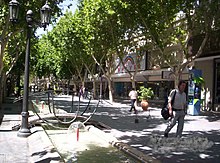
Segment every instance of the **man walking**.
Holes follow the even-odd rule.
[[[176,134],[176,137],[181,137],[182,135],[183,128],[184,124],[185,111],[186,107],[186,94],[184,91],[186,86],[186,82],[181,80],[178,85],[178,89],[175,89],[171,91],[169,96],[168,99],[168,103],[169,113],[171,116],[171,118],[167,127],[164,133],[164,137],[168,137],[168,134],[171,129],[175,126],[176,122],[178,122]],[[174,101],[172,106],[171,104],[172,98]],[[175,94],[175,98],[174,95],[174,93]],[[174,100],[173,98],[174,97]]]
[[[129,96],[131,100],[131,107],[129,111],[131,112],[134,107],[134,112],[137,113],[137,111],[135,107],[135,103],[137,98],[137,90],[136,92],[134,88],[131,88],[133,89],[129,92]]]

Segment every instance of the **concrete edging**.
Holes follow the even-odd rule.
[[[88,130],[102,139],[103,139],[119,150],[122,151],[135,159],[141,162],[145,163],[149,162],[154,163],[160,163],[160,161],[156,159],[146,155],[140,151],[130,146],[129,145],[122,142],[113,136],[112,136],[110,132],[109,134],[104,131],[101,130],[93,126],[88,126]]]
[[[111,145],[115,147],[119,150],[122,151],[135,159],[141,162],[145,163],[147,162],[160,163],[160,161],[156,159],[146,155],[140,151],[124,143],[123,143],[112,135],[110,134],[112,133],[106,133],[105,131],[101,130],[98,128],[94,126],[90,125],[87,126],[88,131],[94,134],[110,144]],[[54,146],[50,140],[43,128],[42,129],[45,135],[41,134],[44,138],[46,140],[45,136],[47,138],[46,145],[47,143],[49,148],[47,150],[51,155],[51,151],[54,151],[54,149],[56,150]],[[55,152],[59,155],[60,159],[61,157],[58,152]],[[50,142],[50,146],[48,143]]]
[[[30,157],[30,161],[34,163],[35,162],[44,162],[42,161],[48,162],[52,161],[55,163],[64,163],[63,159],[62,158],[56,149],[53,144],[44,130],[41,126],[36,126],[31,129],[33,134],[32,134],[28,137],[28,141]]]

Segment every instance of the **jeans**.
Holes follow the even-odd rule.
[[[173,111],[173,116],[170,120],[168,125],[165,131],[165,133],[167,133],[168,134],[171,129],[175,126],[176,122],[178,122],[176,134],[176,137],[180,137],[182,136],[183,126],[184,128],[184,123],[185,111],[183,110],[179,110],[181,111]]]
[[[136,99],[131,99],[131,106],[130,110],[131,112],[133,107],[135,112],[136,110],[135,105]]]

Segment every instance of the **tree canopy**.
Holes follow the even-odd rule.
[[[27,24],[26,21],[26,14],[27,10],[32,10],[34,14],[34,20],[35,22],[33,28],[33,32],[37,29],[39,25],[40,15],[40,11],[41,7],[45,4],[45,1],[24,1],[20,2],[19,11],[19,21],[15,24],[10,23],[9,20],[9,7],[8,5],[9,1],[8,1],[3,0],[2,2],[1,0],[0,17],[0,80],[1,86],[0,91],[1,89],[0,96],[0,105],[2,100],[2,96],[6,79],[10,73],[14,66],[23,65],[21,64],[16,64],[16,63],[20,58],[25,51]],[[62,0],[52,0],[48,2],[52,9],[52,20],[55,21],[62,14],[61,10],[58,5],[62,2],[64,1]],[[33,41],[35,39],[33,36],[32,40],[33,43],[36,41]],[[33,49],[34,47],[35,46],[31,47]],[[21,66],[20,69],[22,68]]]
[[[135,0],[114,0],[110,1],[106,0],[81,0],[75,13],[68,12],[62,17],[51,32],[39,42],[39,54],[43,55],[39,61],[38,70],[43,70],[40,65],[46,64],[41,61],[45,60],[52,64],[43,65],[46,70],[48,65],[52,66],[47,71],[61,77],[65,77],[78,76],[82,82],[86,71],[90,71],[90,74],[95,73],[94,65],[98,65],[99,69],[109,82],[110,86],[111,76],[118,65],[114,62],[118,56],[123,64],[122,56],[126,55],[126,50],[131,48],[144,50],[149,52],[151,57],[151,69],[155,65],[159,65],[161,68],[170,67],[174,73],[177,81],[181,74],[189,63],[202,54],[210,36],[210,32],[219,30],[219,22],[220,16],[219,12],[220,4],[218,0],[213,0],[209,1],[203,0],[160,0],[156,2],[153,0]],[[195,44],[195,37],[199,35],[202,36],[197,48],[191,49]],[[47,53],[48,59],[44,58]]]

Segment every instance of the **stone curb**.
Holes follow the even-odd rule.
[[[122,151],[126,153],[137,160],[143,163],[160,163],[162,162],[152,157],[148,156],[140,151],[124,143],[120,142],[115,142],[111,144],[113,145],[113,146]]]
[[[91,125],[90,125],[88,126],[87,127],[89,132],[90,132],[98,137],[100,137],[100,139],[101,139],[111,144],[111,143],[116,142],[118,142],[118,140],[113,136],[109,133],[107,133]]]
[[[106,133],[106,132],[99,129],[93,126],[88,126],[88,131],[96,135],[102,139],[106,141],[121,151],[122,151],[135,159],[141,162],[146,163],[160,163],[160,161],[155,159],[155,158],[150,157],[138,150],[124,143],[123,143],[112,135],[111,133]]]
[[[30,159],[31,163],[40,162],[47,162],[60,163],[64,163],[63,159],[62,158],[52,143],[48,136],[44,130],[41,126],[36,126],[32,128],[31,131],[33,134],[28,137],[28,143],[29,147]]]
[[[95,135],[99,137],[103,140],[107,142],[111,145],[122,151],[132,157],[140,162],[146,163],[148,162],[155,163],[159,163],[160,161],[153,158],[149,156],[146,156],[145,154],[138,150],[124,143],[123,143],[112,135],[111,133],[108,133],[94,126],[90,125],[87,126],[88,131]],[[47,138],[48,140],[49,138],[46,134]],[[53,143],[50,141],[49,139],[50,143]],[[54,145],[53,148],[55,149]],[[104,125],[106,124],[101,124]],[[109,104],[111,104],[110,102]]]

